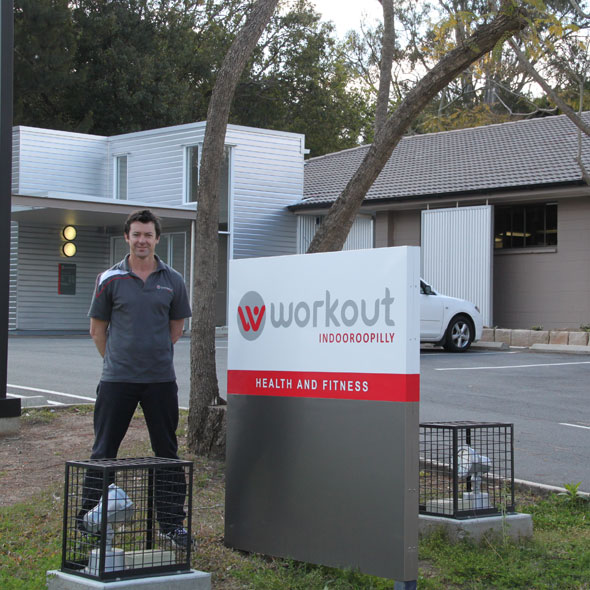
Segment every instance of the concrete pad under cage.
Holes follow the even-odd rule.
[[[533,523],[531,514],[515,513],[510,513],[504,515],[459,519],[419,514],[419,531],[420,537],[428,536],[441,529],[445,532],[449,540],[454,543],[465,539],[478,543],[485,537],[493,536],[501,538],[505,536],[515,541],[533,538]]]
[[[211,590],[211,574],[195,570],[172,575],[154,576],[145,578],[118,580],[105,582],[82,577],[55,570],[47,572],[47,590],[178,590]]]

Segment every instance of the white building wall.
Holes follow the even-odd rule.
[[[492,325],[492,287],[493,265],[493,206],[479,206],[429,210],[422,211],[422,277],[438,291],[446,295],[466,299],[478,306],[482,314],[484,325],[488,326]]]
[[[107,235],[97,233],[95,228],[78,227],[78,234],[75,241],[78,249],[76,257],[68,258],[61,255],[61,226],[41,226],[25,225],[19,223],[18,265],[18,305],[16,316],[16,329],[21,330],[87,330],[89,325],[87,316],[97,275],[109,266],[109,239]],[[76,264],[76,295],[58,295],[58,263]]]
[[[109,138],[108,179],[108,196],[112,199],[114,177],[113,164],[114,158],[119,155],[127,155],[128,189],[128,200],[165,206],[179,206],[183,205],[184,181],[184,158],[186,146],[197,145],[203,141],[206,123],[201,122],[115,136]]]
[[[296,253],[296,219],[285,208],[301,197],[303,188],[304,135],[228,125],[225,144],[231,147],[230,166],[230,208],[231,258],[237,258]],[[202,144],[206,123],[200,122],[161,129],[110,137],[109,158],[109,195],[113,195],[113,158],[118,155],[127,155],[129,200],[171,206],[184,206],[186,169],[185,152],[187,147]]]
[[[20,159],[20,136],[21,134],[19,130],[23,128],[14,128],[12,136],[12,152],[11,175],[11,183],[12,191],[15,192],[15,188],[19,187],[20,171],[21,164]]]
[[[17,254],[18,248],[18,224],[15,222],[11,222],[10,262],[9,277],[9,304],[8,325],[8,329],[12,330],[16,329],[17,302],[18,260]]]
[[[226,144],[237,146],[232,149],[231,171],[233,182],[232,234],[233,258],[294,254],[297,247],[297,218],[285,208],[302,197],[303,191],[303,181],[304,135],[230,126],[226,138]]]
[[[29,195],[84,195],[105,198],[106,194],[107,168],[107,137],[27,127],[16,127],[13,131],[13,170],[12,185],[14,194]]]
[[[13,134],[13,194],[72,198],[85,196],[103,200],[113,199],[113,157],[126,154],[128,173],[128,201],[155,206],[196,207],[184,202],[186,168],[185,155],[187,146],[203,144],[205,122],[116,136],[111,138],[25,127],[15,127]],[[304,135],[229,125],[225,144],[230,147],[230,217],[228,258],[294,254],[297,248],[297,219],[286,207],[300,199],[303,192]],[[75,330],[88,328],[86,315],[96,275],[109,266],[110,241],[93,227],[78,227],[78,255],[69,260],[60,256],[60,226],[21,224],[18,233],[18,285],[15,289],[14,324],[18,330]],[[77,264],[77,291],[75,296],[57,295],[57,276],[58,262]],[[220,269],[220,279],[225,283],[225,269]]]

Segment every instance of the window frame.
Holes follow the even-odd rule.
[[[113,157],[114,162],[113,167],[113,197],[115,200],[128,201],[129,193],[128,187],[129,187],[129,153],[122,153],[120,154],[114,154]],[[124,196],[121,196],[121,164],[124,160],[125,164],[124,172],[125,174],[125,185]]]
[[[188,177],[192,169],[191,162],[191,150],[196,149],[196,164],[197,179],[196,188],[198,189],[200,178],[200,163],[202,152],[203,142],[198,142],[200,143],[186,145],[184,146],[183,177],[183,204],[188,205],[197,205],[196,194],[194,200],[190,200],[191,192],[192,176]]]
[[[541,251],[556,251],[558,243],[558,203],[554,201],[546,201],[542,202],[515,203],[503,205],[494,205],[494,253],[508,252],[519,253]],[[540,226],[532,221],[527,222],[527,218],[532,219],[542,211],[542,225],[543,243],[527,243],[527,238],[532,237],[532,232]],[[550,217],[554,217],[554,227],[550,226]],[[549,234],[554,234],[556,238],[548,240]],[[505,216],[500,225],[500,214]],[[504,245],[508,239],[510,244]],[[517,240],[523,240],[520,245]]]

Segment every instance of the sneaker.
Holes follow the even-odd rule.
[[[195,540],[190,537],[186,529],[181,527],[164,534],[163,535],[164,538],[169,540],[178,548],[185,551],[190,547],[192,549],[196,548],[196,544]]]

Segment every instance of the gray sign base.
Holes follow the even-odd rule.
[[[211,574],[195,570],[191,570],[185,573],[144,578],[104,582],[70,574],[57,570],[47,571],[47,590],[178,590],[211,590]]]
[[[264,397],[231,395],[228,408],[226,479],[226,513],[225,542],[229,547],[312,563],[357,569],[365,573],[396,580],[417,580],[418,460],[418,404],[363,401]]]

